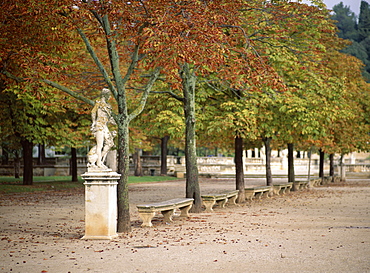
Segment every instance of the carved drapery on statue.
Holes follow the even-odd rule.
[[[89,172],[96,171],[111,171],[104,164],[108,153],[114,145],[114,138],[116,135],[116,131],[109,132],[108,124],[117,125],[112,115],[112,108],[108,101],[110,97],[110,90],[104,88],[101,94],[101,98],[97,100],[93,108],[91,113],[92,121],[91,129],[92,133],[95,137],[96,141],[96,145],[92,147],[88,154],[88,162],[87,166]]]

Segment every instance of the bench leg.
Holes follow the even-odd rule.
[[[262,193],[262,197],[264,197],[269,198],[271,193],[271,191],[266,191]]]
[[[144,227],[151,227],[153,226],[151,222],[151,221],[155,215],[155,212],[139,212],[139,215],[143,222],[141,226]]]
[[[245,196],[246,200],[248,200],[252,201],[254,197],[254,194],[256,193],[252,192],[245,192]]]
[[[229,204],[230,203],[233,205],[238,205],[236,203],[237,195],[233,195],[235,196],[231,196],[228,200],[229,200]]]
[[[164,217],[164,221],[167,223],[171,223],[172,221],[172,216],[174,212],[174,209],[170,209],[172,210],[161,211],[161,213]]]
[[[216,202],[215,200],[203,200],[203,204],[205,207],[205,211],[208,212],[213,212],[213,207]]]
[[[180,208],[180,213],[181,211],[180,217],[185,217],[189,218],[190,217],[189,212],[190,208],[191,210],[192,204],[191,204],[188,206]]]
[[[224,198],[226,199],[219,200],[217,203],[219,204],[220,208],[225,208],[225,206],[228,201],[227,197]]]
[[[263,192],[256,192],[255,195],[256,198],[257,196],[257,199],[261,199],[263,196]]]

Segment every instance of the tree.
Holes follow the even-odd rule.
[[[323,80],[314,75],[318,73],[316,63],[320,63],[329,41],[336,40],[334,36],[335,30],[332,24],[322,18],[328,18],[327,10],[322,7],[317,2],[318,7],[310,6],[297,3],[286,3],[276,1],[264,12],[268,15],[262,18],[268,18],[275,23],[256,31],[252,37],[255,41],[256,47],[268,58],[268,62],[280,76],[285,86],[284,94],[279,94],[277,86],[271,85],[263,91],[266,97],[261,100],[263,106],[259,108],[260,112],[257,116],[257,123],[266,147],[266,169],[267,183],[271,184],[271,173],[268,165],[269,161],[268,156],[269,147],[271,138],[275,140],[279,139],[288,144],[289,155],[288,160],[289,164],[288,173],[289,181],[294,182],[293,155],[294,142],[305,137],[320,134],[319,121],[323,119],[322,111],[317,112],[320,107],[320,100]]]
[[[342,79],[344,91],[340,99],[337,99],[338,103],[337,108],[340,109],[340,115],[329,124],[325,125],[330,132],[330,137],[320,140],[316,145],[320,147],[327,153],[331,154],[336,153],[343,155],[355,151],[365,151],[369,150],[369,140],[370,136],[369,121],[369,95],[370,85],[366,83],[361,73],[361,69],[363,65],[359,59],[338,52],[335,58],[335,62],[331,62],[329,67],[333,76]],[[345,67],[351,67],[350,71]]]
[[[72,101],[63,95],[48,88],[41,86],[36,80],[54,72],[62,72],[61,61],[65,62],[74,54],[64,55],[70,47],[69,43],[73,37],[68,35],[63,31],[65,24],[64,19],[57,15],[60,10],[51,3],[41,3],[34,1],[14,2],[2,1],[0,7],[8,12],[0,14],[1,28],[1,34],[3,38],[0,42],[0,70],[1,94],[4,99],[8,98],[6,105],[12,104],[8,109],[3,108],[5,115],[12,114],[14,127],[8,127],[8,123],[4,122],[1,132],[4,138],[12,137],[11,142],[15,145],[22,142],[24,147],[29,151],[24,153],[30,157],[25,160],[24,165],[25,171],[24,184],[32,184],[32,152],[31,147],[35,144],[56,144],[63,139],[69,144],[74,140],[71,136],[70,122],[63,119],[67,110],[72,105]],[[63,73],[55,74],[55,78],[63,78]],[[51,17],[46,20],[47,16],[43,17],[43,12]],[[81,109],[75,102],[74,109]],[[75,62],[74,67],[78,67],[78,62]],[[73,68],[69,71],[73,74]]]
[[[152,91],[150,96],[149,96],[147,105],[142,114],[133,122],[132,126],[137,127],[139,131],[143,133],[151,144],[158,143],[160,140],[161,152],[161,175],[167,175],[167,147],[169,140],[176,146],[183,146],[184,127],[183,112],[181,102],[171,96],[165,91]],[[162,87],[165,90],[169,87],[162,83],[157,83],[153,90],[161,90]]]
[[[200,212],[202,203],[200,195],[200,189],[198,179],[198,170],[196,150],[196,133],[195,129],[196,117],[195,107],[196,77],[194,69],[190,67],[188,63],[185,63],[182,67],[180,72],[182,80],[183,86],[182,88],[184,97],[183,100],[184,107],[185,125],[185,149],[186,171],[186,197],[190,198],[194,198],[194,208],[192,208],[194,212]]]
[[[269,48],[270,58],[271,62],[274,67],[282,77],[287,86],[287,90],[280,104],[277,117],[280,121],[280,127],[277,127],[276,131],[279,138],[288,144],[288,177],[289,181],[294,182],[294,173],[293,154],[294,144],[300,144],[304,142],[328,136],[330,131],[325,127],[339,116],[341,112],[337,108],[342,100],[335,100],[343,94],[342,81],[334,77],[329,77],[330,73],[327,68],[328,59],[325,57],[335,52],[343,46],[343,42],[338,39],[335,35],[335,28],[327,19],[329,15],[325,9],[321,9],[310,8],[313,15],[307,20],[307,24],[301,24],[295,27],[292,34],[295,39],[296,44],[292,44],[284,41],[275,44]],[[298,11],[305,13],[305,8]],[[300,40],[302,37],[306,37],[306,39]],[[321,19],[326,17],[326,21]],[[300,32],[300,36],[295,34]],[[309,44],[305,43],[310,40]]]
[[[23,180],[23,184],[28,185],[33,185],[33,146],[38,143],[43,143],[50,146],[62,143],[71,144],[75,142],[79,142],[85,131],[79,130],[73,133],[71,132],[72,122],[67,118],[71,117],[65,113],[76,110],[67,107],[71,105],[71,101],[62,94],[57,94],[48,88],[22,83],[0,91],[0,98],[1,102],[0,112],[3,118],[0,123],[0,136],[2,142],[6,142],[15,149],[23,148],[24,171]],[[33,97],[28,89],[36,88],[40,97]]]
[[[332,17],[331,18],[336,21],[336,25],[338,28],[338,36],[341,38],[356,41],[358,41],[358,35],[356,19],[357,20],[355,13],[351,11],[349,6],[344,6],[342,2],[340,2],[340,3],[334,6],[333,9],[334,13]]]
[[[311,82],[307,81],[308,77],[317,73],[313,71],[309,73],[304,72],[310,65],[315,66],[312,57],[318,62],[325,51],[322,41],[327,36],[333,35],[335,30],[332,25],[321,19],[329,17],[327,11],[321,7],[317,8],[297,3],[287,3],[283,1],[275,1],[271,4],[252,2],[242,12],[244,36],[248,41],[248,45],[252,52],[247,53],[243,63],[247,69],[239,71],[244,77],[239,78],[243,86],[239,89],[224,83],[228,81],[217,75],[223,82],[222,87],[215,85],[209,80],[208,84],[218,92],[224,115],[220,122],[212,122],[225,130],[229,125],[232,129],[230,133],[236,134],[236,139],[243,135],[250,140],[257,137],[265,140],[266,150],[269,151],[270,140],[284,137],[288,141],[292,141],[300,133],[296,128],[304,128],[304,134],[312,133],[317,128],[318,120],[314,120],[315,127],[311,126],[302,127],[297,125],[311,120],[313,115],[300,105],[304,97],[306,88],[310,88]],[[272,184],[271,174],[269,166],[269,158],[266,159],[267,184]],[[280,94],[288,88],[291,92],[279,100]],[[320,97],[313,92],[312,98],[307,98],[305,103],[309,105],[310,99]],[[294,95],[300,87],[302,89],[300,94]],[[291,119],[287,118],[287,109],[290,113]],[[287,106],[287,101],[291,102],[292,106]],[[296,118],[298,112],[303,117]],[[319,88],[318,81],[314,87]],[[214,124],[210,128],[218,128]],[[226,100],[224,94],[229,94]],[[237,105],[240,99],[242,105]],[[237,174],[236,180],[241,176]],[[286,130],[287,125],[291,130]]]
[[[370,48],[369,44],[370,40],[370,8],[369,4],[365,1],[361,1],[360,10],[360,12],[358,24],[358,36],[359,34],[358,42],[366,49],[367,57],[366,59],[362,59],[366,67],[365,66],[365,71],[364,75],[369,83],[370,79]]]
[[[214,80],[207,83],[207,87],[214,91],[208,91],[208,98],[199,104],[207,114],[203,119],[203,128],[200,134],[209,143],[213,143],[220,146],[233,148],[234,152],[235,172],[235,184],[236,190],[239,190],[237,201],[239,203],[245,202],[245,193],[244,168],[243,155],[245,146],[244,139],[255,139],[257,129],[255,121],[255,115],[258,101],[248,97],[248,91],[241,88],[236,89],[226,83],[222,84],[222,79],[220,79],[221,83]]]
[[[361,1],[360,14],[358,20],[358,25],[356,21],[357,19],[354,13],[350,10],[348,6],[345,6],[341,3],[333,7],[335,13],[332,17],[336,22],[339,32],[339,37],[341,38],[351,40],[349,41],[353,42],[341,51],[356,57],[362,61],[366,66],[363,71],[363,75],[369,82],[370,78],[370,55],[369,38],[370,11],[369,4],[365,1]]]
[[[156,29],[156,34],[150,42],[153,48],[158,47],[160,54],[155,58],[160,58],[161,67],[169,67],[170,64],[173,69],[164,69],[163,71],[167,76],[167,80],[171,85],[171,94],[182,102],[185,116],[186,131],[185,136],[186,172],[186,197],[194,198],[193,212],[199,212],[201,208],[201,202],[198,178],[198,172],[196,156],[196,142],[195,138],[196,122],[195,106],[196,86],[197,77],[206,75],[218,69],[228,77],[232,76],[230,69],[225,68],[225,55],[229,52],[231,47],[227,47],[228,43],[232,46],[233,36],[225,34],[225,28],[238,24],[237,10],[240,2],[235,0],[232,4],[227,1],[222,1],[196,2],[179,2],[173,5],[166,11],[165,16],[158,19],[163,26],[170,24],[165,28]],[[169,74],[175,67],[177,75]],[[177,30],[174,22],[179,23],[181,27]],[[167,52],[171,52],[170,56]]]
[[[51,63],[51,68],[57,67],[55,63],[60,64],[64,56],[68,55],[73,46],[77,44],[74,33],[78,33],[91,57],[100,71],[101,77],[112,92],[118,104],[118,112],[115,117],[118,125],[119,143],[119,170],[122,175],[118,188],[118,207],[119,215],[118,232],[130,231],[127,182],[129,161],[128,146],[128,126],[131,120],[137,116],[142,110],[151,87],[159,74],[159,69],[154,69],[148,80],[144,83],[143,91],[139,95],[137,108],[129,112],[126,93],[126,85],[138,67],[140,56],[139,49],[142,43],[140,35],[148,21],[145,17],[145,7],[137,2],[130,4],[119,2],[102,3],[83,1],[76,5],[75,1],[60,3],[52,0],[41,5],[32,0],[14,4],[3,8],[10,11],[7,18],[14,18],[7,24],[15,30],[17,26],[26,33],[19,33],[24,39],[11,45],[15,48],[8,51],[19,52],[19,48],[25,47],[32,58],[37,52]],[[74,80],[67,81],[65,75],[59,76],[53,75],[53,82],[49,76],[42,73],[46,69],[45,61],[34,58],[32,63],[33,75],[14,70],[9,70],[9,66],[2,66],[2,72],[10,79],[36,76],[36,78],[91,105],[95,104],[92,100],[85,97],[83,92],[74,91],[60,84],[64,82],[75,88],[79,88]],[[125,74],[121,73],[119,52],[125,52],[123,57],[126,61]],[[27,47],[27,39],[30,35],[33,40],[37,51]],[[104,40],[106,52],[98,56],[101,50],[95,51],[94,45],[101,49]],[[120,15],[124,20],[122,24],[130,27],[116,28]],[[27,25],[29,19],[36,15],[37,20],[33,20],[32,24]],[[65,40],[75,41],[64,48]],[[12,59],[14,67],[19,57]],[[57,44],[53,51],[49,51],[53,44]],[[117,14],[117,10],[122,10],[125,14]],[[105,65],[107,60],[110,65],[110,70]],[[124,41],[124,43],[118,45],[118,41]],[[11,55],[6,52],[1,56]],[[137,22],[134,27],[131,22]],[[40,16],[37,15],[42,13],[42,22]],[[99,34],[103,36],[99,40]],[[45,37],[49,43],[45,43]],[[59,84],[54,80],[59,80]]]
[[[32,56],[37,56],[31,66],[31,72],[24,70],[16,70],[18,58],[13,58],[10,66],[2,66],[1,70],[7,81],[28,77],[42,81],[90,105],[94,105],[92,98],[98,86],[109,87],[116,103],[117,110],[114,116],[118,127],[118,149],[119,159],[118,170],[122,174],[118,186],[118,232],[127,232],[131,229],[128,203],[129,125],[143,110],[149,94],[160,75],[170,87],[168,92],[181,101],[185,115],[186,131],[187,176],[186,195],[195,199],[194,211],[200,211],[200,195],[196,164],[195,141],[196,118],[195,109],[196,96],[199,92],[197,80],[216,74],[219,80],[227,82],[228,92],[243,90],[242,99],[234,100],[227,99],[220,101],[220,105],[229,105],[228,115],[236,113],[234,109],[241,109],[238,115],[246,120],[252,115],[248,111],[251,104],[246,102],[250,94],[261,92],[267,98],[276,92],[279,86],[283,85],[278,74],[283,70],[283,58],[275,62],[272,69],[271,47],[282,49],[291,48],[294,53],[300,49],[307,55],[302,61],[315,67],[315,62],[309,62],[313,52],[319,61],[323,55],[318,53],[327,49],[320,43],[332,36],[333,29],[325,23],[326,11],[319,12],[318,8],[282,1],[278,9],[275,3],[261,3],[268,19],[272,16],[276,20],[251,23],[246,19],[255,18],[261,4],[259,1],[247,3],[236,1],[209,1],[177,2],[161,0],[152,2],[136,1],[126,2],[113,0],[108,2],[98,1],[89,1],[61,3],[53,0],[49,0],[48,5],[30,0],[15,5],[6,6],[11,12],[23,15],[8,23],[15,28],[23,25],[25,17],[30,18],[41,11],[51,11],[51,14],[45,13],[43,19],[51,24],[44,27],[38,25],[40,32],[49,31],[52,35],[47,47],[36,48],[26,52]],[[76,67],[71,80],[62,64],[63,58],[67,59],[69,50],[81,47],[73,33],[78,34],[100,73],[98,78],[99,84],[94,85],[93,92],[87,92],[75,79],[82,74],[80,67]],[[294,64],[286,74],[291,73],[292,92],[311,85],[295,78],[305,74],[294,74],[294,68],[301,68]],[[237,119],[232,119],[223,123],[229,123],[233,135],[246,124]],[[281,22],[288,13],[294,20],[285,22],[279,30],[273,22]],[[262,136],[271,138],[277,132],[273,122],[268,131]],[[27,43],[26,39],[18,42],[15,38],[15,52]],[[298,135],[295,126],[302,123],[297,122],[287,134],[291,137]],[[62,72],[52,78],[44,71],[48,69]],[[313,90],[322,83],[324,78],[316,77]],[[60,48],[59,43],[63,45],[67,38],[73,42],[65,48]],[[315,72],[320,72],[320,68],[312,69],[309,75],[315,76]],[[251,12],[249,17],[240,17],[241,12]],[[39,36],[34,42],[42,44],[43,40]],[[281,112],[287,111],[287,107],[281,107]],[[216,95],[225,97],[225,93],[221,92]],[[254,126],[248,129],[255,134]],[[314,130],[304,128],[308,133]],[[299,48],[294,47],[300,41]],[[53,50],[48,54],[49,46]],[[9,36],[10,31],[3,34]],[[7,56],[6,51],[2,56]],[[53,48],[53,42],[57,47]]]
[[[160,174],[163,175],[167,175],[167,162],[168,146],[168,142],[170,138],[170,136],[169,135],[165,135],[165,136],[161,138],[161,167]]]
[[[234,158],[235,166],[236,189],[239,190],[238,194],[237,203],[241,203],[245,202],[245,183],[244,179],[243,152],[244,150],[243,139],[242,137],[237,135],[235,138],[235,145],[234,143],[235,151],[234,149],[235,154]]]
[[[358,25],[358,30],[359,38],[358,38],[360,42],[366,39],[370,36],[370,8],[369,4],[365,1],[361,1],[360,10],[359,20]]]
[[[118,112],[115,117],[118,128],[118,152],[119,158],[118,169],[121,175],[118,187],[118,232],[127,232],[131,230],[128,203],[128,189],[127,184],[129,160],[129,124],[143,109],[150,91],[162,68],[167,73],[169,82],[176,87],[180,87],[181,77],[178,72],[179,68],[187,79],[182,83],[190,88],[184,90],[191,90],[191,84],[194,78],[193,66],[204,71],[209,60],[213,60],[213,64],[220,64],[224,50],[221,42],[225,35],[221,26],[235,17],[233,12],[238,5],[226,1],[214,2],[185,2],[159,1],[148,4],[142,1],[123,2],[119,1],[100,2],[81,1],[77,5],[75,1],[61,3],[51,0],[47,4],[38,5],[32,0],[27,2],[12,6],[13,10],[21,9],[23,13],[30,17],[36,13],[50,9],[54,12],[42,14],[44,20],[48,19],[58,27],[63,27],[54,41],[60,41],[71,35],[76,30],[99,71],[106,85],[111,91],[117,103]],[[61,77],[59,82],[48,79],[45,75],[38,75],[44,82],[92,105],[95,103],[85,95],[76,82],[72,84]],[[46,67],[37,61],[33,67],[36,73]],[[2,73],[10,78],[15,78],[9,71],[5,69]],[[200,198],[197,193],[195,209],[199,209]],[[68,47],[58,51],[59,47],[55,49],[59,54],[68,52]],[[144,69],[150,73],[146,77],[141,78]],[[22,24],[24,20],[16,20],[16,24]],[[67,88],[63,83],[67,83],[72,88]],[[197,178],[189,172],[189,177]],[[18,48],[23,45],[17,42]],[[56,22],[56,16],[61,22]],[[186,101],[192,102],[192,97]],[[40,27],[41,32],[46,29]],[[38,10],[33,10],[36,5]],[[14,75],[20,77],[25,75]]]

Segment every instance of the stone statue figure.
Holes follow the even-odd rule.
[[[111,93],[109,89],[103,88],[101,94],[101,98],[97,100],[93,108],[91,113],[92,121],[91,130],[96,139],[96,145],[89,151],[88,156],[88,162],[87,167],[91,170],[106,170],[109,168],[104,165],[105,160],[107,155],[109,151],[114,145],[114,138],[116,135],[116,131],[109,132],[108,123],[116,125],[116,123],[112,115],[112,107],[108,102]]]

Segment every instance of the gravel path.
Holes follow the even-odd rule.
[[[84,192],[63,192],[1,195],[0,208],[0,272],[129,272],[311,272],[370,272],[370,179],[356,179],[341,183],[324,186],[280,196],[240,204],[236,207],[230,206],[224,209],[215,208],[215,212],[209,213],[192,214],[190,219],[175,219],[171,225],[162,223],[160,215],[153,220],[154,228],[141,228],[135,204],[157,201],[184,196],[185,181],[150,183],[130,185],[130,193],[132,232],[128,234],[120,234],[119,238],[112,241],[87,241],[79,239],[84,235]],[[202,192],[213,192],[218,190],[235,189],[234,181],[230,179],[203,179],[200,184]],[[246,185],[260,185],[264,183],[264,179],[247,179]]]

